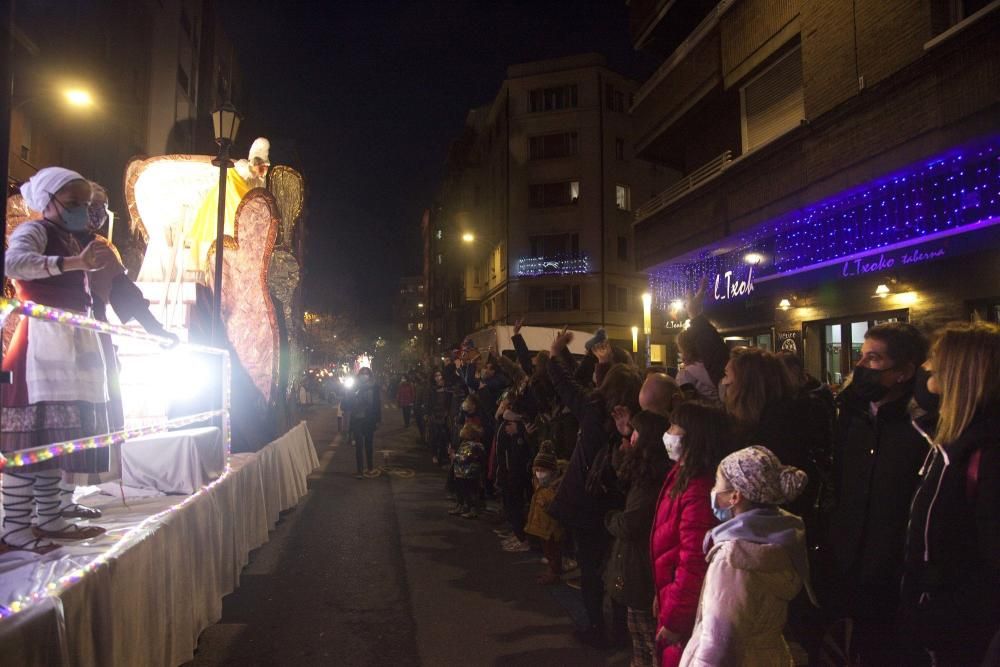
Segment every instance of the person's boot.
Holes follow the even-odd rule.
[[[574,630],[573,634],[575,639],[584,645],[599,649],[606,649],[610,647],[610,643],[606,636],[604,626],[592,625],[587,627]]]

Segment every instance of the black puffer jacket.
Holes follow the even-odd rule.
[[[1000,405],[990,411],[980,411],[956,442],[935,447],[928,457],[921,485],[914,497],[907,534],[903,588],[903,607],[918,645],[928,649],[951,651],[975,647],[981,656],[1000,623]]]
[[[849,387],[838,397],[841,410],[837,425],[833,453],[835,504],[831,517],[829,541],[840,573],[860,577],[854,582],[863,587],[871,586],[896,590],[901,577],[902,557],[911,500],[920,480],[919,471],[928,451],[928,444],[912,426],[907,409],[910,393],[880,407],[876,416],[870,415],[870,404],[856,398]]]

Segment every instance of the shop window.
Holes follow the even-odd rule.
[[[740,89],[742,147],[744,154],[797,127],[805,117],[801,48],[796,46],[753,78]]]
[[[664,364],[667,357],[666,345],[662,344],[650,344],[650,364]]]
[[[831,385],[840,386],[849,376],[851,371],[861,359],[861,349],[864,342],[864,337],[868,329],[879,324],[908,320],[906,311],[898,311],[867,316],[855,317],[834,321],[806,325],[808,339],[814,327],[819,326],[822,333],[821,346],[821,380]]]
[[[734,349],[740,347],[755,347],[769,351],[773,351],[773,338],[770,331],[762,332],[757,331],[745,334],[738,333],[725,336],[724,340],[730,349]]]

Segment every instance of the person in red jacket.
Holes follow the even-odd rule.
[[[404,422],[404,428],[409,428],[411,414],[416,396],[415,387],[411,384],[406,376],[403,376],[398,386],[396,397],[396,403],[401,409]]]
[[[660,494],[650,538],[651,559],[655,589],[654,610],[657,631],[656,639],[660,652],[660,664],[664,667],[678,666],[685,645],[694,627],[699,596],[707,565],[702,547],[705,534],[717,524],[711,508],[710,492],[715,480],[715,469],[731,448],[729,422],[721,409],[700,401],[688,401],[675,408],[669,430],[662,437],[669,457],[676,462],[668,474]]]

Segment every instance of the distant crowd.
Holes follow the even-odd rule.
[[[1000,326],[982,322],[952,322],[928,338],[913,324],[893,322],[868,329],[851,379],[837,393],[808,374],[797,354],[748,348],[730,350],[703,311],[701,292],[687,301],[688,325],[677,338],[682,363],[675,376],[658,367],[642,369],[597,330],[582,357],[569,353],[570,331],[556,337],[549,350],[531,352],[515,325],[512,358],[462,343],[439,366],[411,371],[394,392],[407,426],[414,421],[435,462],[447,470],[447,488],[456,501],[448,513],[471,521],[483,516],[487,499],[500,499],[505,527],[496,529],[505,552],[540,551],[546,567],[536,578],[540,585],[570,584],[580,588],[588,624],[575,630],[578,640],[597,649],[632,644],[632,666],[671,665],[997,665],[1000,655]],[[345,404],[361,419],[352,421],[359,475],[372,466],[371,443],[382,405],[366,368],[358,387]]]

